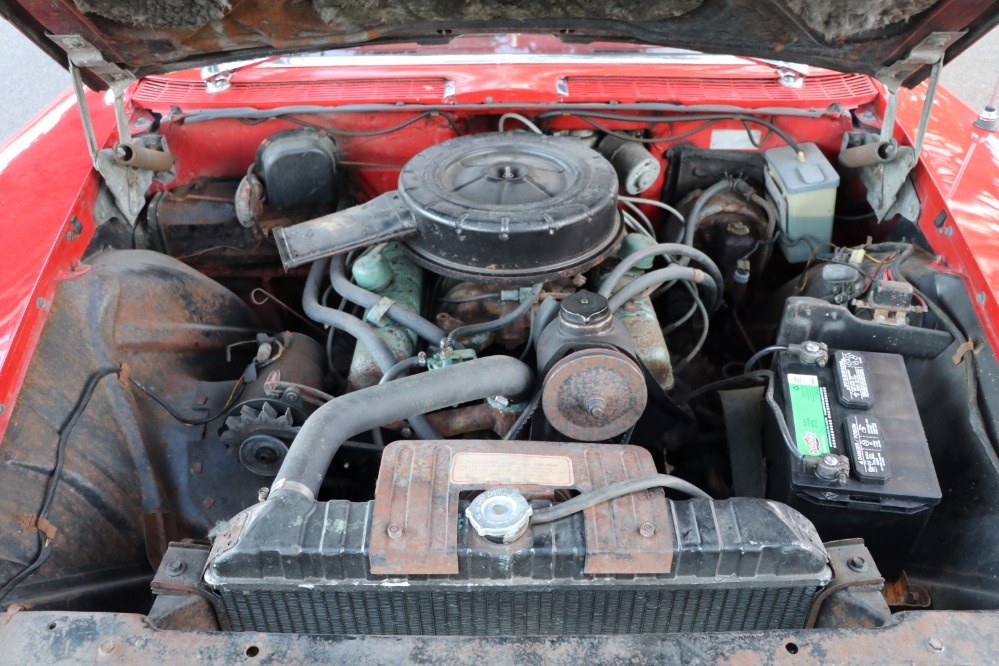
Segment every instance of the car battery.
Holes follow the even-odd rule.
[[[811,520],[825,541],[847,538],[863,538],[884,577],[896,580],[940,497],[941,492],[905,366],[901,355],[840,350],[830,354],[826,366],[804,362],[790,352],[779,353],[775,360],[775,398],[781,406],[789,435],[804,459],[794,456],[778,428],[771,427],[767,439],[768,475],[767,496],[792,506]],[[849,460],[848,476],[844,465],[838,477],[826,466],[812,464],[825,454],[844,456]]]

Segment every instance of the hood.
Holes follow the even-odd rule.
[[[459,34],[507,32],[552,32],[565,41],[628,41],[717,53],[777,59],[878,76],[887,82],[913,86],[926,76],[928,63],[946,51],[945,59],[953,58],[999,22],[999,3],[989,0],[668,0],[635,3],[631,0],[489,0],[130,0],[0,0],[0,12],[54,58],[65,63],[69,53],[91,87],[104,88],[115,77],[131,77],[277,54],[400,41],[441,42]]]

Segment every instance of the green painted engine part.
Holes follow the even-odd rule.
[[[398,304],[419,313],[423,287],[423,271],[393,242],[372,251],[356,260],[351,270],[355,283],[382,296],[382,300],[373,307],[365,311],[365,320],[377,328],[378,332],[398,360],[408,358],[415,353],[417,338],[415,333],[385,317],[385,311],[393,304]],[[380,380],[382,373],[368,349],[359,343],[355,349],[348,376],[348,388],[352,390],[373,386]]]

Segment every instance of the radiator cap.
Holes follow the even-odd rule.
[[[532,510],[523,495],[515,490],[500,488],[483,492],[474,499],[466,511],[466,517],[473,528],[480,536],[496,543],[510,543],[521,537],[527,529]]]

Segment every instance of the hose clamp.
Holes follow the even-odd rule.
[[[379,327],[383,326],[386,313],[397,302],[392,299],[383,296],[365,313],[364,320],[373,325]]]
[[[279,491],[283,490],[297,493],[302,495],[311,500],[315,500],[316,498],[313,492],[306,486],[299,482],[285,478],[281,478],[271,488],[268,498],[274,498]]]

